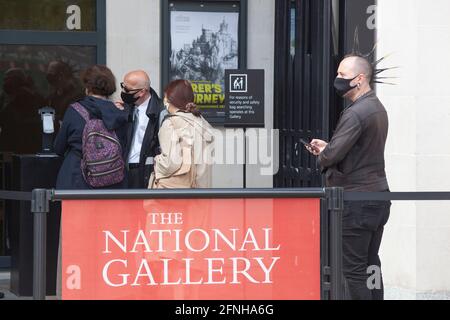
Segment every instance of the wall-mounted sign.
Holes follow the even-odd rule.
[[[264,93],[264,70],[225,70],[225,77],[226,81],[225,90],[225,126],[230,127],[238,127],[245,128],[247,127],[260,128],[265,126],[264,116],[265,112]]]

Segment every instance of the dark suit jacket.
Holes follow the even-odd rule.
[[[384,156],[386,140],[388,133],[388,118],[386,110],[373,91],[371,91],[346,108],[342,114],[332,139],[327,147],[319,157],[319,162],[325,174],[327,187],[342,187],[347,191],[385,192],[389,189],[385,171],[385,160]]]
[[[147,159],[152,158],[159,154],[159,143],[158,139],[159,125],[159,118],[162,110],[164,109],[162,101],[156,92],[151,87],[151,98],[146,113],[149,119],[149,121],[145,133],[141,150],[139,165],[139,176],[142,178],[139,184],[139,188],[147,188],[150,176],[153,171],[153,165],[146,165]],[[133,138],[134,126],[133,119],[134,109],[137,107],[125,106],[129,111],[129,122],[127,150],[127,155],[129,155]],[[129,156],[127,156],[128,161]]]

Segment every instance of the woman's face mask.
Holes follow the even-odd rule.
[[[165,97],[163,104],[164,102],[164,105],[167,111],[169,111],[170,104],[166,98]]]

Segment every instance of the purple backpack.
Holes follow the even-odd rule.
[[[83,133],[82,140],[82,149],[81,170],[86,183],[93,188],[102,188],[118,184],[124,180],[125,168],[125,163],[122,156],[122,147],[115,132],[107,129],[101,119],[91,119],[88,111],[80,103],[76,103],[71,106],[83,117],[86,122]]]

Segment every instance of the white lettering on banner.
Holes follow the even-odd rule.
[[[66,284],[67,289],[72,290],[81,290],[81,269],[79,266],[75,265],[71,265],[67,267],[66,272],[69,276],[67,277]]]
[[[214,252],[220,252],[224,249],[230,249],[235,252],[239,246],[239,251],[251,251],[255,252],[262,251],[280,251],[280,245],[272,248],[270,242],[273,229],[269,228],[263,228],[260,232],[260,241],[255,236],[255,231],[250,227],[245,233],[244,239],[238,244],[236,235],[241,229],[227,229],[231,236],[226,236],[224,231],[217,229],[211,229],[209,232],[202,229],[193,229],[186,232],[180,229],[168,230],[151,230],[146,232],[143,230],[138,230],[136,236],[130,239],[130,230],[120,230],[121,236],[115,236],[111,231],[103,231],[105,238],[105,250],[101,253],[106,254],[112,254],[111,247],[113,245],[123,253],[134,253],[138,252],[138,246],[144,247],[142,252],[146,253],[159,252],[182,252],[186,251],[195,252],[203,252],[209,249]],[[192,240],[194,232],[201,245],[197,244],[198,248],[193,246]],[[180,245],[184,244],[183,249]]]
[[[197,279],[192,279],[192,263],[195,259],[183,259],[179,260],[169,259],[162,259],[154,264],[163,263],[163,279],[159,282],[154,278],[151,264],[153,263],[141,258],[138,270],[136,274],[126,273],[128,269],[128,261],[119,259],[110,261],[104,265],[102,274],[104,282],[111,287],[123,287],[129,285],[134,287],[139,286],[157,286],[192,285],[213,285],[230,283],[231,284],[240,284],[246,280],[256,284],[272,284],[271,273],[276,264],[280,259],[280,257],[263,258],[262,257],[247,259],[249,258],[236,257],[232,258],[206,258],[202,260],[206,265],[208,278],[206,282],[202,276]],[[124,273],[111,274],[110,269],[114,265],[121,265]],[[223,266],[231,268],[231,281],[224,276],[223,271]],[[265,274],[262,278],[260,275],[260,270]],[[271,263],[264,263],[267,259]],[[181,268],[179,264],[184,264]],[[142,277],[144,281],[140,281]],[[213,263],[217,264],[214,267]]]
[[[255,251],[260,251],[260,249],[256,240],[253,232],[251,228],[250,227],[247,231],[245,238],[241,247],[239,251],[247,251],[247,249],[245,249],[246,244],[248,243],[253,245]],[[247,239],[251,238],[250,239],[250,240]]]
[[[182,252],[182,250],[180,248],[180,236],[181,230],[173,230],[173,231],[175,234],[175,247],[173,251],[174,252]]]
[[[136,253],[138,253],[137,248],[139,245],[143,245],[145,248],[145,252],[152,252],[149,246],[148,241],[146,241],[145,233],[143,230],[139,230],[138,235],[135,242],[134,243],[133,249],[129,252]]]
[[[70,15],[67,19],[66,22],[66,26],[68,30],[81,30],[81,8],[77,5],[71,5],[67,7],[66,13]]]
[[[127,252],[127,234],[131,231],[127,230],[122,230],[121,233],[123,234],[123,238],[122,242],[114,236],[111,232],[107,231],[103,231],[103,232],[105,235],[105,251],[103,251],[104,255],[106,253],[111,253],[111,251],[109,249],[109,243],[108,239],[111,239],[116,245],[120,247],[120,248],[123,252]]]
[[[213,273],[219,273],[223,276],[223,266],[225,263],[225,259],[223,258],[210,258],[206,259],[208,263],[208,281],[204,284],[211,284],[209,285],[218,284],[224,284],[226,283],[226,279],[224,278],[220,281],[214,281],[214,278]],[[219,262],[221,263],[221,267],[217,269],[214,268],[213,265],[214,262]]]
[[[109,278],[108,275],[108,270],[110,266],[114,263],[122,263],[126,268],[127,266],[127,260],[122,260],[118,259],[116,260],[112,260],[110,261],[104,266],[102,274],[103,275],[103,279],[108,286],[115,287],[121,287],[126,285],[129,274],[118,274],[118,276],[122,277],[122,282],[117,284],[112,283]]]
[[[127,259],[111,259],[104,265],[102,274],[104,282],[110,287],[137,286],[150,286],[199,285],[238,284],[245,282],[260,284],[272,284],[271,274],[280,258],[272,255],[281,249],[281,245],[273,246],[273,228],[265,228],[257,229],[253,228],[243,229],[233,228],[222,230],[216,229],[206,230],[198,228],[188,229],[157,230],[150,228],[150,230],[137,230],[132,232],[128,230],[110,231],[102,231],[105,239],[103,254],[109,256],[113,254],[137,254]],[[158,221],[160,226],[175,225],[183,224],[182,213],[170,214],[148,214],[148,221]],[[195,256],[205,252],[216,253],[224,251],[229,252],[239,252],[238,256],[234,257],[227,253],[227,257]],[[243,252],[272,252],[263,256],[242,257]],[[181,252],[187,253],[194,256],[189,258],[176,257],[172,258],[172,254]],[[167,253],[163,257],[155,255],[157,253]],[[199,274],[197,270],[204,270],[203,274]],[[226,275],[223,270],[230,270]]]
[[[218,232],[215,232],[215,246],[213,250],[214,252],[218,252],[222,251],[222,250],[218,248],[219,238],[218,240],[219,235],[221,239],[234,251],[236,251],[236,234],[239,229],[230,229],[231,232],[233,237],[232,240],[230,240],[219,230],[215,230]]]
[[[179,225],[183,224],[182,215],[181,213],[152,213],[148,215],[151,217],[151,223],[155,225],[156,224],[174,224]]]
[[[231,258],[231,259],[233,263],[233,279],[231,283],[232,284],[238,284],[242,283],[238,280],[238,274],[241,274],[253,283],[260,283],[247,273],[251,266],[251,264],[249,260],[245,258],[241,258],[237,257],[238,258]],[[238,266],[239,262],[240,261],[244,262],[245,266],[246,267],[242,270],[238,270]]]
[[[144,276],[148,278],[148,285],[153,286],[151,285],[156,285],[155,281],[154,280],[153,274],[152,274],[147,260],[142,260],[141,264],[137,273],[137,277],[136,275],[135,280],[132,285],[133,286],[139,286],[138,280],[142,277]],[[145,269],[145,273],[141,273],[141,271],[144,267]]]
[[[269,284],[273,282],[270,279],[270,274],[272,270],[272,269],[277,261],[281,259],[278,257],[274,257],[273,259],[272,257],[272,262],[268,269],[264,263],[262,258],[255,258],[255,259],[261,267],[261,268],[265,274],[265,279],[263,283]]]
[[[188,232],[185,238],[185,244],[189,251],[194,252],[202,252],[206,250],[209,246],[210,242],[208,233],[205,231],[201,229],[193,229]],[[195,232],[199,233],[198,232],[202,234],[204,239],[204,246],[200,249],[193,248],[191,244],[191,235]]]
[[[270,242],[272,230],[271,228],[263,228],[264,232],[265,232],[265,236],[264,237],[265,241],[264,250],[267,251],[279,251],[281,247],[279,244],[278,247],[274,248],[273,247],[271,248]]]
[[[163,275],[164,279],[162,285],[177,285],[181,284],[182,280],[181,279],[181,275],[179,278],[176,282],[170,282],[169,277],[171,273],[175,273],[174,272],[170,272],[169,263],[174,260],[172,259],[161,259],[163,263],[164,269]],[[190,264],[190,261],[186,261],[190,259],[183,259],[186,263],[186,270],[187,270]]]
[[[193,259],[185,259],[186,263],[186,280],[185,284],[188,285],[193,285],[202,284],[203,280],[203,278],[196,282],[192,282],[191,279],[191,271],[190,273],[191,267],[191,262],[195,260]]]
[[[373,30],[376,29],[376,21],[377,5],[372,5],[367,8],[367,14],[369,14],[370,15],[368,19],[367,20],[367,27],[369,30]]]
[[[173,232],[170,230],[151,230],[150,232],[150,236],[154,234],[157,234],[158,236],[158,244],[159,242],[158,250],[155,252],[162,253],[167,251],[164,248],[164,233],[166,233],[170,235]],[[152,251],[144,251],[147,252],[147,253]],[[177,242],[180,240],[176,240]]]

